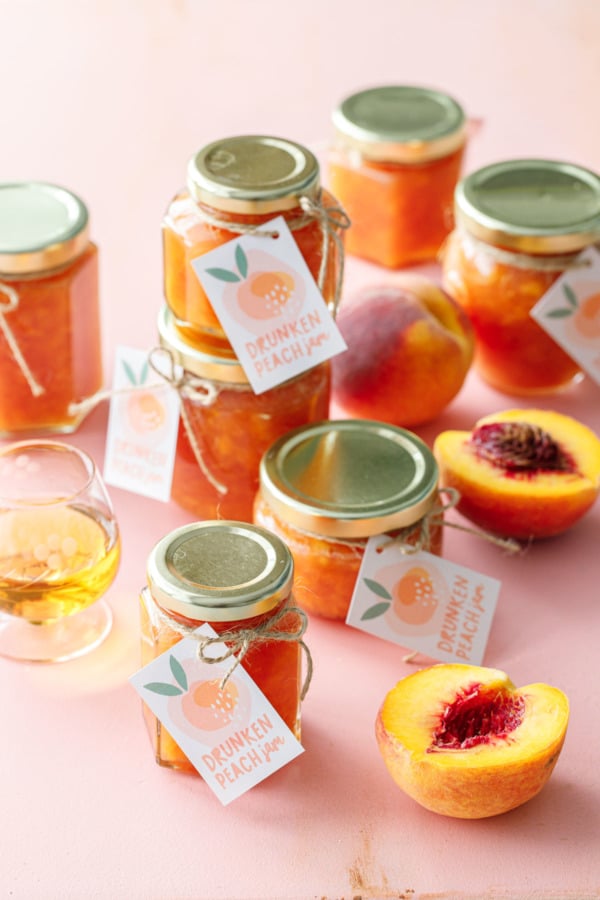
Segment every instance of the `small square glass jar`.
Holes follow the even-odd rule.
[[[403,429],[377,421],[356,419],[325,421],[294,430],[276,441],[263,456],[260,466],[260,487],[255,501],[254,522],[281,536],[291,550],[295,566],[295,596],[299,606],[308,612],[332,619],[345,620],[368,539],[375,535],[388,534],[410,548],[418,548],[440,555],[442,548],[442,511],[438,494],[438,467],[431,451],[417,436]]]
[[[561,274],[580,265],[578,258],[580,251],[600,241],[600,175],[578,166],[553,160],[521,159],[503,161],[475,171],[459,182],[455,194],[456,226],[444,249],[443,268],[444,286],[470,317],[476,336],[475,368],[486,382],[503,393],[520,396],[553,393],[581,377],[580,367],[531,316],[531,311]],[[590,285],[590,293],[597,293],[600,284]]]
[[[165,306],[159,316],[158,327],[161,345],[184,370],[183,382],[180,387],[181,413],[174,466],[171,496],[174,501],[200,518],[223,518],[251,521],[254,499],[258,486],[258,471],[262,454],[279,436],[300,425],[320,420],[328,415],[330,396],[330,363],[326,361],[287,381],[260,394],[255,394],[239,362],[232,352],[188,344],[175,326],[173,314]]]
[[[467,134],[464,110],[454,99],[441,92],[415,86],[387,85],[358,92],[346,97],[333,112],[334,140],[328,157],[328,184],[348,214],[351,224],[344,244],[349,253],[393,269],[434,259],[453,225],[453,193],[460,174]]]
[[[42,182],[15,182],[0,185],[0,436],[33,436],[56,432],[69,433],[78,427],[88,408],[85,401],[102,387],[102,368],[98,287],[98,251],[89,238],[88,210],[82,200],[64,188]]]
[[[240,663],[298,739],[300,735],[301,661],[302,637],[306,623],[301,612],[290,604],[294,570],[291,552],[277,536],[250,524],[224,520],[199,522],[176,529],[164,537],[151,551],[147,565],[147,585],[141,593],[142,664],[147,664],[207,622],[223,639],[225,646],[238,653],[241,648],[233,646],[240,631],[272,629],[273,639],[252,640]],[[196,771],[183,751],[147,705],[142,706],[157,763],[162,766],[192,772]],[[190,699],[185,705],[201,706],[207,702],[200,682],[189,684]],[[191,720],[198,720],[203,711],[199,708]],[[212,725],[210,734],[218,738],[218,730]]]
[[[319,163],[313,153],[296,142],[268,136],[245,135],[220,139],[202,148],[189,160],[186,187],[178,191],[168,206],[162,225],[165,299],[174,316],[175,325],[189,343],[225,350],[231,349],[230,343],[191,264],[193,260],[280,215],[285,218],[301,253],[332,314],[336,312],[341,288],[343,251],[340,231],[346,226],[346,218],[333,197],[321,188]],[[263,288],[255,280],[261,272],[248,275],[249,292],[256,302],[261,302]],[[272,238],[265,236],[265,254]]]

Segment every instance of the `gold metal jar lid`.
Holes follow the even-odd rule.
[[[31,181],[0,184],[0,273],[7,275],[27,274],[52,269],[70,262],[83,252],[89,242],[88,229],[88,211],[83,201],[71,192],[61,187],[43,182]]]
[[[173,314],[166,304],[159,312],[158,321],[159,345],[169,351],[175,364],[180,366],[192,375],[224,383],[243,385],[249,385],[247,376],[233,351],[225,351],[218,353],[212,347],[204,349],[189,344],[178,331]]]
[[[226,622],[245,619],[271,611],[290,594],[293,578],[293,558],[286,544],[268,530],[251,524],[226,520],[196,522],[179,528],[162,538],[152,550],[147,563],[147,581],[155,601],[164,609],[197,621]]]
[[[333,112],[333,124],[338,136],[343,143],[358,150],[366,157],[372,160],[405,163],[419,163],[445,156],[462,146],[466,139],[466,121],[463,109],[453,98],[441,92],[416,86],[388,85],[360,91],[345,98]]]
[[[417,436],[406,430],[374,420],[331,420],[300,427],[279,438],[263,456],[260,466],[260,491],[278,516],[305,531],[340,538],[365,537],[404,527],[416,522],[432,508],[437,494],[438,467],[431,451]]]
[[[320,183],[319,165],[315,156],[306,148],[292,141],[267,136],[248,135],[231,137],[213,142],[199,151],[188,163],[187,181],[190,194],[196,201],[224,211],[243,213],[264,213],[287,210],[297,206],[301,195],[316,196]]]
[[[460,181],[455,192],[455,212],[457,224],[475,237],[485,242],[508,249],[533,254],[556,254],[576,252],[600,239],[600,176],[580,166],[558,161],[539,159],[519,159],[505,161],[487,166],[472,173]]]

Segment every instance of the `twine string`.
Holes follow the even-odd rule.
[[[45,388],[37,382],[22,353],[13,332],[5,317],[5,313],[16,310],[19,304],[19,296],[16,290],[8,284],[0,282],[0,292],[6,296],[7,300],[0,303],[0,326],[13,357],[25,379],[33,396],[38,397],[45,393]]]
[[[197,463],[204,476],[219,494],[224,495],[228,492],[228,488],[219,481],[211,472],[205,461],[186,407],[185,399],[204,406],[209,406],[213,404],[218,394],[218,390],[211,381],[198,377],[182,369],[180,375],[177,374],[174,356],[168,348],[156,347],[149,352],[148,360],[153,371],[157,374],[179,394],[181,400],[180,413],[185,432]],[[161,366],[160,359],[166,361],[167,367],[166,371]]]
[[[519,542],[510,538],[502,538],[481,529],[452,522],[445,519],[445,512],[456,507],[460,499],[460,493],[457,489],[450,487],[439,488],[439,494],[448,497],[445,501],[440,500],[421,519],[392,536],[382,549],[392,544],[399,546],[403,554],[411,554],[419,552],[429,547],[431,538],[431,529],[438,526],[454,528],[479,537],[503,549],[512,554],[521,552],[522,548]]]
[[[340,301],[344,270],[344,247],[341,233],[350,226],[350,219],[341,206],[324,206],[321,195],[315,200],[303,195],[299,199],[299,204],[304,213],[287,221],[288,226],[292,232],[305,227],[312,221],[317,220],[322,233],[321,257],[317,281],[318,289],[323,293],[325,285],[330,257],[330,247],[334,244],[339,265],[333,297],[328,304],[329,311],[335,317]],[[260,225],[227,220],[198,206],[199,215],[209,224],[217,228],[239,234],[253,234],[259,237],[277,238],[278,232],[270,229],[261,229]]]
[[[223,689],[235,670],[242,662],[250,649],[272,641],[298,643],[305,655],[306,672],[299,699],[304,700],[310,685],[313,673],[313,662],[311,653],[303,638],[308,625],[308,617],[303,610],[293,605],[284,605],[278,612],[255,626],[222,632],[214,637],[197,633],[197,626],[188,626],[175,620],[163,610],[157,608],[159,619],[171,629],[183,637],[193,638],[197,643],[197,655],[199,660],[208,664],[219,664],[231,659],[232,663],[220,681],[220,688]],[[280,631],[275,629],[282,619],[291,613],[296,615],[297,626],[294,630]],[[216,645],[223,645],[223,651],[218,655],[208,655],[207,650]]]

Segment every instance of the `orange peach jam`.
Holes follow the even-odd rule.
[[[240,663],[295,735],[300,738],[301,640],[305,624],[301,612],[290,605],[293,565],[289,551],[277,537],[251,525],[229,521],[196,523],[171,532],[156,545],[148,560],[148,587],[141,591],[142,664],[146,665],[181,641],[184,636],[206,622],[219,634],[227,633],[232,638],[224,645],[238,651],[234,644],[236,632],[264,628],[272,621],[271,633],[296,636],[292,639],[258,640],[252,643]],[[190,662],[183,664],[188,673],[188,688],[173,700],[186,718],[188,726],[204,728],[217,744],[223,737],[228,721],[216,721],[218,710],[235,713],[235,703],[243,703],[233,682],[229,682],[228,703],[218,702],[224,691],[210,666],[198,664],[196,671]],[[183,751],[147,705],[143,702],[143,712],[158,765],[192,772],[196,771]]]
[[[328,414],[330,393],[330,364],[325,362],[259,395],[254,393],[238,361],[232,354],[205,352],[187,345],[174,329],[171,314],[165,308],[159,321],[161,344],[172,352],[186,372],[187,385],[181,392],[181,410],[171,494],[174,501],[200,518],[228,518],[251,521],[254,498],[258,487],[258,471],[262,455],[277,438],[298,426],[323,419]]]
[[[102,387],[102,363],[99,333],[98,252],[88,235],[88,211],[81,200],[62,188],[39,182],[0,184],[0,316],[4,324],[0,336],[0,435],[74,431],[83,417],[83,409],[76,406]]]
[[[515,160],[486,167],[471,174],[458,184],[455,197],[457,228],[445,245],[443,265],[444,286],[465,311],[473,323],[476,337],[475,365],[482,377],[493,387],[507,394],[525,396],[552,392],[570,384],[580,373],[580,367],[532,316],[532,310],[559,277],[565,273],[579,274],[582,270],[580,252],[600,238],[600,177],[580,167],[544,160]]]
[[[341,274],[341,244],[336,239],[343,217],[327,221],[327,211],[333,211],[337,203],[330,194],[319,187],[319,164],[311,151],[292,142],[269,137],[245,136],[220,140],[202,149],[191,160],[188,167],[188,185],[174,196],[167,210],[163,223],[164,290],[167,303],[174,315],[176,325],[185,339],[192,344],[199,342],[217,349],[230,349],[230,344],[206,294],[191,265],[192,261],[244,233],[279,216],[283,216],[292,232],[299,249],[332,312],[337,306]],[[307,199],[313,204],[313,212],[308,214],[300,204]],[[313,213],[317,207],[325,214],[320,218]],[[265,252],[271,239],[265,236]]]
[[[461,170],[465,140],[464,114],[460,106],[446,95],[421,88],[398,86],[389,86],[363,91],[346,98],[334,112],[333,120],[336,131],[336,141],[329,154],[328,169],[330,188],[345,208],[351,221],[345,244],[348,252],[391,268],[397,268],[435,258],[453,223],[453,195]]]
[[[429,448],[412,433],[390,425],[368,420],[340,420],[323,422],[297,429],[277,440],[261,460],[260,487],[254,505],[254,521],[281,537],[293,554],[295,568],[295,598],[299,605],[309,612],[333,619],[345,621],[368,538],[385,532],[405,543],[439,554],[442,548],[441,512],[437,504],[437,466]]]

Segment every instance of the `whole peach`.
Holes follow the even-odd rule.
[[[474,349],[474,333],[466,313],[430,278],[407,274],[397,276],[390,284],[366,288],[339,311],[337,323],[349,349],[332,360],[332,399],[342,412],[353,417],[373,418],[403,427],[423,424],[436,418],[458,393],[472,362]]]

